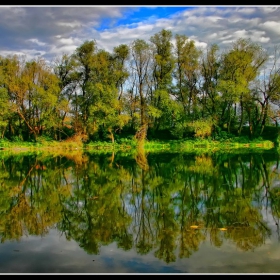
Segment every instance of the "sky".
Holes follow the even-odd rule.
[[[112,52],[113,48],[121,44],[130,44],[136,39],[142,39],[149,41],[150,37],[163,29],[171,30],[173,35],[177,34],[184,35],[195,42],[199,48],[204,49],[215,42],[222,50],[230,48],[233,42],[239,38],[249,38],[273,54],[273,48],[280,45],[280,6],[178,6],[144,6],[106,5],[58,6],[2,5],[0,9],[0,55],[4,56],[16,54],[25,56],[29,60],[40,56],[51,62],[65,53],[73,53],[85,40],[95,40],[99,48]]]

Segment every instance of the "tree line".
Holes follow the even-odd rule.
[[[280,69],[276,62],[279,57],[279,50],[276,46],[273,54],[269,54],[262,46],[248,39],[238,38],[227,50],[221,50],[217,44],[212,44],[203,50],[196,46],[194,41],[184,35],[174,34],[169,30],[163,29],[148,40],[137,39],[128,44],[122,44],[114,47],[112,53],[98,47],[95,40],[84,41],[72,54],[63,54],[51,63],[40,57],[28,61],[23,57],[15,55],[0,56],[0,137],[11,140],[18,139],[25,141],[36,140],[41,136],[56,140],[61,140],[80,134],[85,141],[108,140],[113,141],[122,136],[143,139],[163,136],[169,139],[180,139],[189,137],[214,138],[222,134],[241,136],[245,129],[250,138],[262,136],[265,126],[272,124],[278,125],[280,85]]]

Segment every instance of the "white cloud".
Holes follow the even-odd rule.
[[[280,34],[280,22],[272,21],[267,21],[259,25],[261,26],[268,30],[272,31],[278,34]]]
[[[248,30],[247,32],[244,28],[243,30],[239,30],[234,32],[233,34],[237,37],[248,37]]]
[[[255,13],[257,8],[255,7],[256,8],[252,7],[239,7],[241,8],[237,8],[237,12],[241,14],[245,14],[247,15],[251,14],[251,15]]]
[[[272,7],[266,6],[268,7],[263,7],[264,14],[265,13],[271,13],[276,11],[279,10],[279,7]]]
[[[42,42],[35,38],[30,39],[26,40],[36,44],[40,46],[43,46],[47,44],[43,42]]]
[[[222,19],[222,17],[214,16],[210,16],[206,19],[213,22],[217,22]]]
[[[0,7],[0,31],[2,38],[0,45],[0,49],[10,49],[19,52],[29,47],[33,48],[32,43],[44,50],[48,59],[53,55],[58,55],[59,51],[71,52],[85,40],[96,40],[98,46],[108,51],[112,51],[114,47],[123,44],[128,44],[137,38],[149,41],[150,37],[164,28],[172,31],[173,35],[181,34],[194,39],[197,46],[204,48],[209,44],[215,43],[219,45],[229,44],[240,37],[250,38],[255,42],[260,43],[266,48],[280,44],[280,7],[274,7],[194,7],[172,15],[167,18],[158,19],[159,15],[155,14],[144,20],[118,26],[115,21],[131,14],[133,17],[133,12],[141,7],[96,6],[88,7],[47,7],[43,8],[13,7]],[[100,32],[101,23],[105,20],[108,28]]]
[[[195,43],[195,45],[199,48],[206,49],[208,45],[207,43],[198,41],[199,40],[193,39]]]
[[[270,38],[266,37],[261,37],[257,40],[261,43],[266,43],[270,41]],[[254,41],[256,41],[255,39]]]
[[[214,39],[218,37],[218,35],[215,31],[214,33],[209,35],[208,38],[210,39]]]
[[[65,45],[72,45],[81,43],[81,40],[80,40],[76,38],[71,37],[67,38],[62,38],[60,37],[58,41],[60,44]]]
[[[1,50],[1,55],[6,56],[15,55],[25,57],[27,61],[30,60],[31,60],[37,57],[42,57],[47,53],[44,51],[39,51],[35,49],[22,49],[21,51],[5,50]]]
[[[72,28],[82,27],[82,25],[79,21],[75,20],[77,21],[69,22],[62,22],[62,21],[55,23],[60,26],[64,26]]]
[[[75,50],[80,44],[76,45],[64,45],[60,47],[54,46],[53,45],[49,51],[48,51],[50,55],[59,56],[63,54],[70,54],[74,52]]]

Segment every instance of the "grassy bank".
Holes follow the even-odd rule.
[[[174,141],[162,142],[146,142],[144,147],[146,151],[167,150],[174,151],[189,152],[193,152],[194,150],[213,151],[221,150],[223,151],[245,149],[264,149],[266,150],[275,148],[275,144],[271,141],[268,140],[260,141],[261,140],[242,143],[238,142],[223,142],[207,140],[194,140],[180,141],[172,140]]]
[[[13,142],[5,140],[0,140],[0,147],[2,151],[6,150],[13,151],[18,153],[26,151],[44,151],[53,152],[64,151],[62,152],[80,150],[99,153],[106,152],[135,152],[137,149],[137,142],[134,140],[124,139],[118,142],[113,143],[109,142],[92,142],[85,144],[80,141],[47,141],[43,139],[37,142],[21,142],[19,141]],[[267,150],[275,148],[275,144],[269,140],[255,140],[246,142],[242,141],[239,142],[235,141],[219,141],[195,139],[196,140],[181,140],[159,141],[144,141],[144,150],[147,152],[162,152],[166,151],[173,152],[184,152],[184,153],[197,151],[206,152],[222,151],[227,152],[233,150],[249,149],[258,150]]]

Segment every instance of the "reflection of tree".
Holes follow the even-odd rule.
[[[145,154],[144,146],[144,142],[140,142],[137,147],[135,159],[137,163],[140,167],[140,168],[144,170],[148,170],[149,167],[148,164],[147,158]]]
[[[218,189],[213,188],[213,192],[207,201],[206,227],[211,229],[210,234],[211,239],[216,246],[222,245],[222,237],[232,239],[241,250],[249,250],[254,248],[263,244],[266,236],[270,234],[270,231],[262,220],[262,216],[259,210],[261,203],[258,192],[258,187],[260,180],[260,169],[263,168],[263,161],[253,156],[249,156],[246,163],[240,156],[236,160],[230,159],[221,166],[222,174],[222,188],[220,192]],[[218,229],[226,226],[227,230],[223,235]],[[258,207],[252,205],[253,199],[260,203]]]
[[[159,244],[159,248],[155,252],[155,256],[163,260],[168,263],[176,261],[176,257],[174,251],[176,247],[176,243],[175,242],[177,237],[178,231],[178,226],[175,219],[175,212],[172,196],[172,194],[174,191],[171,184],[166,184],[166,182],[157,186],[156,191],[157,195],[156,200],[158,213],[157,211],[157,244]]]
[[[153,246],[154,239],[154,235],[151,226],[151,217],[154,215],[151,215],[151,211],[153,211],[153,201],[151,201],[150,196],[147,191],[146,184],[146,171],[141,168],[139,181],[140,185],[138,187],[140,190],[138,197],[134,197],[134,204],[137,210],[137,223],[140,225],[137,227],[137,231],[135,239],[135,244],[137,252],[141,254],[146,254],[152,250]]]
[[[3,168],[10,171],[11,179],[9,178],[3,182],[1,189],[3,200],[7,200],[5,212],[1,212],[1,237],[2,242],[8,239],[14,239],[19,240],[23,234],[45,235],[51,227],[60,220],[61,211],[61,206],[58,197],[61,195],[68,195],[67,186],[63,186],[62,182],[57,181],[60,170],[58,167],[56,176],[52,176],[55,172],[48,168],[48,164],[43,164],[39,159],[29,158],[20,158],[21,165],[16,162],[7,161]]]
[[[225,234],[225,238],[229,238],[233,240],[236,244],[238,248],[242,249],[244,251],[252,250],[257,247],[265,243],[266,232],[270,232],[269,229],[264,226],[259,227],[258,225],[255,229],[253,226],[246,226],[242,225],[240,226],[236,226],[228,229],[228,230]]]
[[[116,152],[113,158],[106,155],[76,154],[53,157],[40,155],[4,158],[0,166],[0,232],[2,242],[11,239],[19,240],[23,234],[45,235],[51,227],[56,226],[68,240],[73,239],[89,254],[98,254],[101,246],[116,242],[118,247],[127,250],[134,248],[138,254],[146,254],[153,251],[156,257],[168,263],[176,260],[176,251],[178,247],[178,257],[187,258],[197,251],[204,240],[209,239],[212,245],[219,247],[223,245],[224,240],[231,240],[241,250],[253,250],[264,243],[271,231],[263,220],[261,209],[264,205],[272,210],[274,217],[280,217],[280,192],[277,186],[278,176],[275,172],[275,157],[261,154],[229,155],[203,155],[199,156],[179,154],[157,155],[139,153],[134,160],[120,157]]]
[[[268,189],[270,203],[271,207],[271,211],[277,228],[278,239],[280,240],[280,234],[279,230],[280,220],[279,222],[280,216],[280,187],[279,183],[280,179],[279,160],[279,155],[277,155],[277,157],[276,164],[271,168],[271,172],[269,174],[269,179],[272,185],[270,189]]]
[[[161,165],[163,166],[157,165],[155,166],[155,170],[150,172],[150,175],[154,183],[152,186],[154,191],[155,198],[156,212],[156,243],[158,248],[155,252],[155,256],[163,260],[168,263],[170,262],[174,262],[176,259],[174,252],[176,248],[176,240],[178,235],[178,231],[179,227],[176,221],[175,216],[174,197],[176,193],[177,184],[173,177],[169,175],[170,171],[166,171],[170,168],[169,163],[167,166]],[[155,184],[155,178],[159,183]]]
[[[190,257],[193,252],[198,250],[200,244],[205,238],[201,230],[193,229],[192,230],[191,226],[196,225],[201,225],[202,219],[201,213],[198,207],[199,203],[199,197],[198,195],[199,189],[197,189],[198,185],[193,183],[191,179],[191,175],[187,176],[189,177],[185,177],[184,187],[178,193],[176,199],[178,202],[178,206],[180,210],[178,217],[178,223],[180,223],[180,247],[179,258]]]
[[[130,223],[130,218],[127,214],[123,206],[123,202],[121,198],[124,186],[120,176],[121,172],[123,176],[123,169],[115,169],[109,164],[105,164],[104,161],[97,164],[92,160],[86,164],[79,166],[75,169],[75,181],[73,184],[72,196],[64,202],[64,213],[67,218],[59,225],[65,232],[68,237],[75,240],[89,253],[97,254],[101,245],[107,245],[114,241],[118,242],[119,246],[129,250],[132,245],[132,237],[127,231],[128,224]]]

